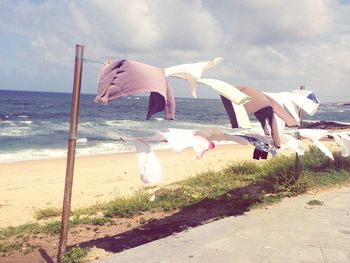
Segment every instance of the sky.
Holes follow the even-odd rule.
[[[84,45],[84,58],[103,62],[109,59],[130,59],[162,68],[178,64],[200,62],[220,56],[225,59],[213,69],[204,73],[203,77],[220,79],[234,85],[245,85],[254,87],[262,91],[276,92],[297,89],[302,85],[314,91],[322,101],[350,100],[350,0],[150,0],[26,0],[0,0],[0,90],[18,90],[64,92],[72,92],[75,49],[76,44]],[[97,79],[101,64],[88,62],[83,65],[82,92],[95,94],[97,89]],[[185,82],[180,80],[171,80],[175,95],[179,97],[191,97]],[[197,90],[198,97],[209,98],[219,98],[208,86],[198,85]]]

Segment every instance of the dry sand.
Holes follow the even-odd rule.
[[[18,225],[34,221],[34,212],[39,209],[50,207],[62,207],[66,164],[66,159],[56,159],[52,160],[40,160],[0,164],[0,228]],[[100,202],[107,201],[119,196],[125,196],[146,185],[140,180],[135,152],[84,157],[76,158],[72,199],[72,208],[85,207]],[[219,145],[214,149],[205,153],[201,159],[196,159],[193,150],[187,149],[179,154],[171,150],[161,150],[155,151],[161,162],[163,169],[163,185],[174,182],[203,171],[219,169],[234,161],[252,159],[253,146]]]

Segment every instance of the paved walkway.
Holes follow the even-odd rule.
[[[181,233],[152,242],[122,252],[97,262],[110,263],[114,262],[131,263],[141,262],[146,263],[160,263],[213,262],[218,263],[225,262],[303,262],[350,263],[350,188],[343,189],[286,199],[280,203],[267,209],[257,209],[240,216],[230,217],[188,230]],[[307,204],[310,200],[318,200],[323,202],[323,206]]]

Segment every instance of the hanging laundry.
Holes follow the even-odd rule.
[[[271,129],[271,133],[275,147],[280,148],[280,141],[277,124],[274,115],[274,113],[283,119],[289,127],[297,126],[296,122],[290,114],[280,106],[277,102],[255,89],[250,87],[237,87],[240,91],[251,97],[251,101],[244,104],[244,107],[248,115],[254,114],[261,124],[264,131],[266,135],[270,135],[270,131],[267,125],[268,123]],[[235,115],[235,111],[232,105],[226,103],[227,101],[223,100],[224,107],[225,106],[226,113],[230,116],[231,128],[238,128],[237,121]]]
[[[328,132],[327,130],[311,129],[299,129],[298,131],[300,135],[301,136],[312,140],[316,147],[317,147],[327,156],[331,159],[334,160],[334,158],[332,152],[328,149],[326,145],[325,145],[319,140],[327,136]]]
[[[211,87],[217,92],[234,103],[239,105],[247,102],[251,100],[251,98],[237,89],[237,88],[224,81],[223,81],[216,79],[198,79],[197,81],[200,83],[205,84]]]
[[[338,132],[334,133],[330,133],[331,136],[335,139],[336,143],[340,146],[341,150],[341,156],[346,157],[350,156],[350,136],[343,132]]]
[[[194,141],[192,147],[196,154],[196,158],[198,159],[202,158],[203,154],[207,151],[212,149],[215,148],[215,144],[211,141],[210,141],[203,137],[199,135],[194,135]]]
[[[109,101],[142,93],[150,93],[147,119],[150,119],[155,113],[163,111],[165,112],[165,119],[170,120],[175,118],[175,101],[173,93],[167,81],[163,70],[146,64],[130,60],[117,60],[105,64],[99,74],[97,95],[94,101],[105,106]]]
[[[216,128],[202,128],[196,131],[195,130],[195,135],[199,135],[211,141],[229,141],[243,145],[248,145],[249,143],[249,141],[243,138],[238,135],[234,135],[223,132],[220,130]]]
[[[299,126],[300,122],[299,113],[299,109],[301,109],[311,116],[315,114],[319,106],[320,105],[300,94],[289,92],[280,92],[278,93],[264,92],[264,94],[270,97],[280,104],[281,105],[286,108],[286,109],[293,117],[297,122]]]
[[[186,80],[189,86],[190,92],[192,96],[196,98],[196,89],[195,91],[197,81],[202,75],[203,71],[204,71],[213,67],[220,63],[223,59],[222,57],[217,57],[212,60],[203,62],[185,64],[177,65],[165,68],[164,71],[166,76],[169,77],[174,77]]]
[[[251,128],[251,125],[249,117],[243,105],[238,105],[232,102],[232,101],[221,95],[220,97],[224,106],[226,112],[229,118],[231,125],[232,128]]]
[[[270,140],[265,136],[260,135],[252,133],[234,134],[228,134],[218,129],[212,128],[203,128],[196,131],[195,134],[199,134],[203,137],[209,140],[218,141],[231,141],[243,145],[252,144],[255,148],[253,154],[253,159],[267,159],[268,153],[270,153],[274,157],[278,154],[274,146],[272,146]]]
[[[251,100],[251,98],[245,94],[241,92],[235,87],[226,82],[220,80],[214,79],[198,79],[197,81],[200,83],[205,84],[213,88],[217,92],[218,92],[222,100],[231,122],[235,123],[235,126],[242,128],[251,128],[249,117],[246,111],[242,105],[243,104]],[[231,107],[235,111],[231,113]]]
[[[160,134],[168,143],[171,148],[177,152],[181,152],[186,148],[192,147],[195,152],[198,159],[201,158],[204,153],[209,150],[215,148],[215,144],[211,141],[205,138],[200,135],[195,135],[194,131],[190,130],[178,129],[168,128],[170,129],[164,129],[157,131],[158,134],[154,136],[159,138]]]
[[[320,102],[315,93],[313,92],[315,91],[309,90],[303,90],[297,89],[299,90],[293,90],[290,92],[297,94],[299,94],[305,97],[310,100],[319,105],[320,103]],[[307,114],[313,115],[313,113],[309,113]],[[316,108],[315,111],[317,110]]]
[[[274,146],[270,146],[270,144],[267,138],[263,136],[255,134],[251,134],[247,135],[238,135],[243,138],[244,138],[250,142],[255,148],[253,154],[253,159],[259,160],[262,159],[267,159],[268,153],[270,153],[274,158],[277,154],[277,152]]]
[[[305,154],[305,148],[301,142],[301,141],[290,135],[286,134],[281,134],[281,142],[282,140],[281,150],[285,149],[284,148],[284,147],[292,149],[295,152],[302,156],[303,155]]]
[[[140,174],[141,180],[145,183],[160,183],[162,180],[162,168],[159,160],[148,144],[141,139],[135,139],[134,142],[137,154],[138,166]]]

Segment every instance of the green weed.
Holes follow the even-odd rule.
[[[322,206],[325,204],[323,202],[315,199],[313,200],[309,200],[311,201],[307,202],[308,205],[315,206]]]
[[[145,211],[149,210],[152,206],[152,201],[150,201],[150,194],[144,191],[140,190],[130,197],[114,199],[116,200],[109,202],[104,213],[105,217],[111,217],[116,216],[129,218],[135,215],[137,215],[144,211]]]
[[[87,255],[89,251],[89,249],[88,248],[84,248],[76,247],[71,249],[67,252],[65,254],[62,261],[64,262],[62,263],[79,263],[83,261],[83,260]]]
[[[50,218],[53,217],[61,216],[62,210],[57,208],[51,207],[48,208],[40,209],[36,211],[35,211],[34,215],[35,219],[39,220],[44,219]]]

